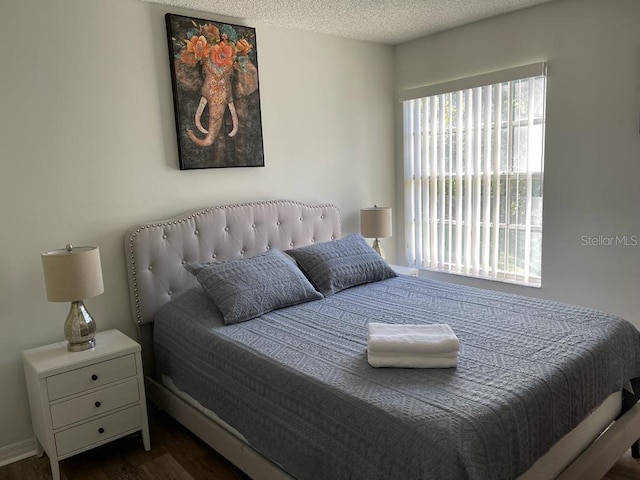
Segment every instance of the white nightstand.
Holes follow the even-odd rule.
[[[45,450],[49,458],[54,480],[61,479],[58,461],[137,431],[141,431],[145,450],[150,450],[150,443],[140,345],[116,329],[96,333],[96,348],[78,352],[69,352],[65,341],[22,352],[33,425],[39,457]]]
[[[416,277],[418,277],[418,269],[416,268],[404,266],[390,264],[390,266],[397,274],[401,274]]]

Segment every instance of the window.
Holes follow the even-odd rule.
[[[404,115],[405,197],[405,224],[406,254],[409,265],[440,271],[540,286],[541,272],[544,129],[545,121],[546,65],[541,63],[401,92]]]

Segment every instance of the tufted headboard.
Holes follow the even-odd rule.
[[[125,247],[132,317],[139,326],[152,322],[156,312],[176,295],[197,284],[196,279],[183,268],[185,263],[246,258],[260,254],[271,248],[285,250],[317,242],[340,238],[340,211],[332,204],[312,205],[286,200],[269,201],[217,206],[190,212],[169,219],[138,225],[131,229],[125,237]]]
[[[147,376],[154,377],[153,342],[153,320],[156,312],[176,295],[196,285],[197,280],[182,267],[185,263],[246,258],[260,254],[271,248],[285,250],[318,242],[340,238],[340,211],[332,204],[312,205],[286,200],[275,200],[211,207],[186,213],[172,218],[138,225],[132,228],[125,236],[125,250],[132,318],[138,324],[138,339],[142,346],[143,368]]]

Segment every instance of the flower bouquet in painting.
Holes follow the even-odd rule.
[[[166,14],[166,18],[169,46],[180,165],[181,169],[257,166],[264,166],[255,29],[170,14]]]

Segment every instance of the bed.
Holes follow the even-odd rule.
[[[132,314],[138,326],[147,385],[147,396],[255,480],[302,479],[394,479],[443,478],[598,479],[640,438],[640,409],[633,389],[640,374],[640,335],[629,322],[590,309],[425,280],[400,275],[369,282],[269,312],[250,320],[231,324],[187,267],[208,262],[248,259],[342,239],[339,209],[332,204],[312,205],[283,200],[209,207],[165,220],[137,225],[126,234],[125,245]],[[386,323],[449,323],[462,342],[457,369],[373,369],[366,361],[366,326],[371,320]]]

